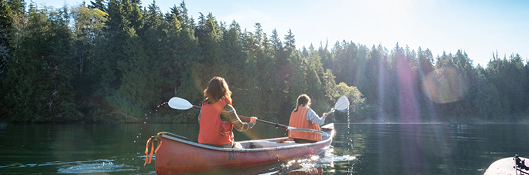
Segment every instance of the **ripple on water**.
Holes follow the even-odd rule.
[[[92,162],[75,162],[77,163],[81,163],[81,164],[68,167],[64,168],[59,168],[58,171],[60,173],[76,174],[81,173],[97,173],[114,172],[118,172],[135,171],[136,169],[132,166],[124,164],[115,164],[111,161],[101,160],[96,160]]]

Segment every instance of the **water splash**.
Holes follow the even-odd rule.
[[[309,174],[313,174],[318,171],[333,172],[335,171],[335,163],[354,161],[358,160],[355,156],[347,155],[334,155],[334,149],[335,148],[331,147],[322,154],[318,155],[314,155],[310,157],[302,159],[298,159],[292,160],[287,162],[282,165],[283,170],[280,172],[306,172]]]
[[[148,115],[147,113],[144,114],[145,118],[143,121],[144,126],[145,125],[148,124],[149,119],[149,115],[150,116],[154,115],[157,111],[158,113],[159,108],[167,104],[168,104],[168,102],[164,102],[156,106],[156,108],[153,115],[153,112],[154,111],[149,111]],[[136,139],[142,139],[143,126],[142,128],[141,126],[140,131],[137,136],[136,134]],[[137,140],[133,140],[133,143],[137,143],[138,142]]]
[[[65,168],[60,168],[58,169],[58,173],[78,174],[85,173],[98,173],[119,172],[129,172],[136,171],[136,169],[132,166],[124,164],[115,164],[111,161],[101,160],[96,160],[96,162],[92,163],[88,162],[84,162],[83,164],[73,166]]]
[[[65,162],[61,161],[57,161],[47,162],[39,164],[31,163],[25,164],[15,163],[10,165],[4,166],[0,166],[0,169],[5,168],[9,168],[12,173],[19,173],[40,172],[44,171],[52,167],[57,167],[57,173],[64,174],[62,173],[73,174],[82,174],[101,173],[124,172],[139,172],[144,167],[138,166],[130,165],[123,163],[115,163],[118,162],[114,159],[96,159],[98,160],[79,161]]]

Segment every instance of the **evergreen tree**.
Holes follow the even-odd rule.
[[[281,41],[279,37],[276,29],[275,28],[272,32],[271,39],[270,39],[272,46],[274,49],[273,55],[274,54],[278,54],[282,52],[283,50],[283,46]]]
[[[182,17],[179,10],[178,9],[178,8],[175,4],[174,6],[170,8],[170,12],[166,14],[165,18],[168,22],[169,21],[175,20],[182,21]]]
[[[144,28],[148,30],[151,29],[157,29],[158,26],[160,26],[163,20],[163,16],[161,12],[160,13],[160,8],[156,5],[156,1],[154,0],[153,0],[152,4],[149,4],[148,9],[143,16],[145,16],[145,24]]]
[[[90,1],[91,4],[89,5],[88,6],[89,9],[98,9],[102,11],[102,12],[106,12],[107,11],[107,7],[105,5],[105,0],[97,0],[93,1]]]
[[[255,23],[254,28],[255,26],[255,35],[254,35],[256,43],[257,46],[260,47],[262,46],[263,35],[266,35],[263,32],[262,27],[260,23]]]
[[[289,30],[285,36],[285,48],[288,49],[294,49],[296,48],[295,43],[295,36],[292,32],[290,28]]]

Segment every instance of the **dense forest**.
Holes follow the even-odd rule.
[[[144,7],[139,0],[96,0],[73,7],[37,7],[34,3],[27,4],[22,0],[0,0],[0,90],[2,95],[0,121],[19,122],[151,122],[196,123],[198,110],[179,111],[169,108],[166,102],[173,96],[181,97],[196,105],[202,103],[204,87],[213,76],[221,76],[226,79],[233,93],[234,106],[239,114],[258,117],[265,120],[287,122],[298,95],[305,93],[312,97],[312,108],[319,114],[328,111],[340,96],[346,95],[352,103],[347,114],[337,112],[328,120],[344,122],[348,114],[351,122],[403,122],[514,121],[525,120],[529,111],[529,67],[518,54],[501,57],[493,53],[487,66],[473,66],[472,61],[465,52],[447,53],[434,57],[429,49],[413,49],[397,44],[390,50],[380,45],[370,47],[355,42],[338,41],[334,44],[320,43],[319,49],[312,46],[296,47],[294,32],[289,30],[285,36],[279,36],[276,30],[267,35],[259,23],[255,23],[253,31],[243,30],[235,20],[230,23],[217,21],[211,13],[207,15],[200,13],[196,21],[191,17],[183,1],[164,14],[154,1]]]

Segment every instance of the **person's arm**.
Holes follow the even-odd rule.
[[[255,120],[254,122],[242,122],[238,116],[234,108],[229,104],[227,104],[222,111],[221,114],[222,121],[227,121],[231,122],[236,129],[237,131],[242,132],[240,131],[245,131],[252,128],[255,124]]]
[[[316,124],[316,125],[320,125],[324,124],[325,120],[326,116],[327,117],[326,113],[323,114],[321,118],[311,109],[307,112],[307,114],[306,119]]]

